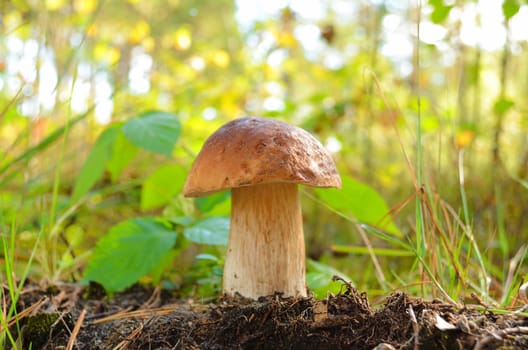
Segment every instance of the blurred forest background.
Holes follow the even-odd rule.
[[[528,2],[524,0],[428,0],[419,1],[281,0],[268,1],[104,0],[13,0],[0,2],[0,227],[6,259],[9,236],[16,235],[14,261],[24,262],[34,259],[29,276],[45,280],[78,280],[98,239],[119,222],[133,217],[150,216],[203,218],[229,215],[229,198],[218,198],[206,210],[169,189],[180,190],[185,175],[206,137],[228,120],[247,115],[279,118],[309,130],[331,151],[341,173],[373,188],[386,202],[400,233],[394,239],[366,232],[351,219],[332,211],[309,189],[304,189],[305,227],[312,289],[328,286],[316,278],[340,271],[373,296],[398,288],[417,288],[429,296],[438,295],[430,285],[442,286],[453,296],[467,288],[503,295],[525,278],[528,229]],[[174,113],[182,132],[170,157],[141,150],[119,135],[102,176],[84,194],[74,195],[75,184],[91,149],[104,130],[151,110]],[[217,292],[223,247],[178,241],[161,278],[165,285],[208,296]],[[169,170],[157,177],[172,197],[147,202],[142,196],[153,174],[162,166]],[[349,203],[363,204],[364,198],[345,198],[340,214]],[[393,239],[419,248],[406,252]],[[444,286],[462,280],[460,287]]]

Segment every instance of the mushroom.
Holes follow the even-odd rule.
[[[246,117],[229,121],[208,138],[194,162],[184,185],[183,193],[187,198],[204,196],[223,190],[232,189],[230,230],[223,277],[223,292],[228,295],[238,294],[252,299],[280,292],[284,296],[307,296],[305,276],[305,251],[301,208],[298,192],[298,184],[320,187],[341,187],[341,180],[331,157],[327,150],[307,131],[278,120],[255,117]]]

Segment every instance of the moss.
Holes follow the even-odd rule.
[[[60,313],[45,313],[43,312],[30,317],[26,319],[26,323],[22,328],[21,337],[24,349],[29,348],[30,344],[33,349],[41,348],[47,341],[56,323],[60,316]]]

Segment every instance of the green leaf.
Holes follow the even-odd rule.
[[[341,284],[333,281],[333,276],[337,275],[348,281],[352,281],[347,275],[336,269],[324,263],[308,259],[307,262],[307,271],[306,278],[308,287],[314,292],[319,295],[327,291],[336,292],[341,288]],[[335,288],[331,288],[333,285]],[[354,284],[353,282],[350,283]]]
[[[110,157],[106,165],[107,170],[110,174],[112,182],[116,182],[121,173],[135,156],[137,154],[138,148],[134,145],[125,137],[125,136],[121,129],[117,134],[114,143],[113,149]]]
[[[185,229],[184,232],[185,237],[189,240],[196,243],[214,245],[221,245],[226,246],[228,241],[229,231],[229,217],[208,217],[197,222],[193,225]]]
[[[111,151],[119,129],[119,125],[113,125],[103,131],[90,152],[77,178],[75,183],[71,200],[74,202],[78,200],[87,193],[90,189],[97,181],[101,177],[104,172],[106,164],[111,155]]]
[[[441,124],[436,116],[430,115],[424,115],[422,119],[422,130],[425,132],[434,132],[438,130],[441,126]]]
[[[146,150],[171,157],[173,149],[180,136],[181,126],[177,116],[171,113],[154,111],[144,113],[126,122],[123,127],[123,131],[126,137],[135,145]]]
[[[307,272],[306,277],[307,284],[310,290],[317,290],[325,288],[331,283],[332,283],[332,276],[329,277],[328,275],[317,272]]]
[[[175,225],[187,226],[191,224],[192,222],[192,218],[187,216],[179,216],[177,217],[166,217],[164,218],[172,224]]]
[[[501,98],[495,102],[494,105],[493,109],[495,113],[499,115],[503,115],[505,113],[511,108],[514,106],[514,102],[511,100],[505,98]]]
[[[453,6],[447,6],[441,3],[436,5],[435,5],[431,14],[431,21],[436,24],[440,24],[444,22],[447,18]]]
[[[185,169],[178,165],[166,165],[168,166],[163,166],[154,171],[143,183],[141,194],[141,201],[140,205],[142,210],[147,210],[159,207],[166,204],[176,195],[181,192],[187,172]]]
[[[210,211],[217,205],[225,201],[230,198],[230,191],[224,191],[222,192],[216,193],[208,196],[196,198],[195,201],[196,204],[201,213],[206,213]]]
[[[510,19],[517,14],[520,9],[521,5],[518,0],[504,0],[502,7],[503,14],[506,20]]]
[[[150,270],[149,274],[152,278],[152,282],[155,286],[159,284],[164,273],[173,265],[174,261],[181,252],[180,250],[176,249],[171,249],[167,254],[163,255],[159,262]]]
[[[342,189],[314,189],[319,197],[332,209],[346,216],[352,216],[360,222],[367,223],[374,226],[378,225],[381,219],[391,219],[385,216],[389,212],[389,208],[383,199],[374,189],[367,185],[357,181],[349,177],[343,176],[342,179],[343,184]],[[399,236],[402,234],[391,220],[385,225],[380,225],[386,231]]]
[[[320,273],[324,274],[331,280],[333,276],[337,275],[338,276],[348,281],[351,281],[351,278],[345,274],[338,270],[333,267],[321,262],[309,259],[307,261],[309,270]]]
[[[135,218],[118,224],[110,229],[109,233],[99,240],[85,271],[84,280],[100,282],[109,292],[122,290],[128,287],[147,274],[160,263],[173,247],[176,241],[176,234],[166,226],[152,218]]]

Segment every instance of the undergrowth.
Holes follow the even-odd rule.
[[[88,140],[74,141],[80,132],[76,129],[92,115],[94,107],[70,119],[35,144],[29,143],[31,124],[4,153],[0,169],[0,187],[9,189],[14,195],[2,194],[0,205],[6,212],[0,214],[0,237],[2,263],[0,297],[0,347],[17,347],[17,340],[10,331],[28,313],[15,307],[28,278],[50,282],[65,280],[87,282],[86,276],[97,278],[106,273],[114,283],[114,276],[124,276],[116,285],[106,284],[111,291],[122,289],[140,280],[182,290],[190,296],[211,296],[219,292],[228,224],[229,195],[219,195],[194,201],[182,199],[180,190],[193,154],[192,147],[180,139],[179,115],[153,111],[132,114],[128,120],[110,125],[100,133],[90,153],[85,151]],[[338,292],[340,287],[332,282],[332,275],[341,275],[354,282],[358,270],[365,274],[357,284],[378,297],[399,289],[426,298],[441,298],[457,305],[469,303],[506,311],[513,310],[524,302],[519,297],[519,288],[527,279],[526,262],[528,255],[528,244],[513,245],[506,229],[508,199],[497,182],[495,189],[495,213],[496,231],[483,232],[476,225],[475,211],[468,200],[463,147],[457,148],[457,166],[449,170],[458,180],[459,209],[444,200],[444,194],[428,167],[435,162],[427,157],[427,146],[422,138],[421,93],[416,91],[417,114],[414,125],[399,125],[396,114],[405,115],[397,103],[387,96],[381,82],[371,73],[377,95],[391,113],[390,124],[399,143],[403,165],[412,184],[407,197],[389,209],[377,191],[344,175],[346,199],[335,191],[303,190],[303,197],[332,213],[332,219],[347,222],[338,229],[354,231],[360,238],[361,246],[342,241],[332,244],[332,253],[345,254],[345,258],[308,261],[308,284],[318,297],[325,297],[327,292]],[[112,256],[120,256],[114,249],[134,254],[144,246],[112,246],[125,233],[131,233],[140,242],[148,242],[157,233],[159,249],[146,259],[135,259],[133,269],[125,266],[120,270]],[[83,214],[90,221],[99,214],[103,219],[98,237],[89,237],[84,245],[75,246],[71,226],[82,227]],[[376,204],[365,213],[354,208],[357,192]],[[142,166],[150,172],[121,178],[127,167]],[[24,171],[40,161],[51,161],[51,169],[38,165],[38,174],[26,175]],[[13,97],[1,117],[17,107],[18,97]],[[156,131],[151,138],[137,134],[146,130]],[[78,170],[79,153],[88,156]],[[108,211],[123,210],[123,215],[111,216]],[[415,63],[419,80],[420,52]],[[490,241],[497,242],[499,249],[489,249]],[[7,154],[14,149],[23,149],[18,155]],[[159,145],[160,134],[169,142]],[[366,256],[368,266],[363,271],[365,260],[354,261]],[[411,218],[402,216],[402,212],[413,212]],[[172,157],[176,146],[179,158]],[[95,238],[104,237],[99,243],[95,246]],[[75,172],[75,179],[71,175],[71,167]],[[375,280],[376,286],[366,285]]]

